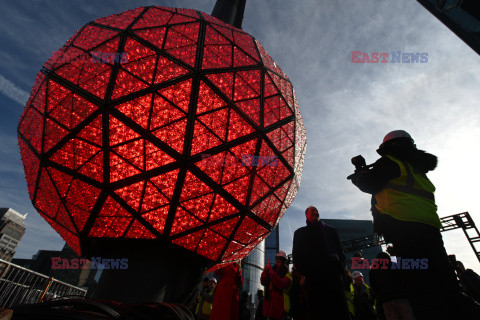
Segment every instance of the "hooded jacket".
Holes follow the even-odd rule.
[[[401,173],[399,165],[384,155],[375,162],[371,170],[359,172],[353,176],[352,181],[361,191],[372,194],[376,193],[384,187],[387,182],[400,176]],[[436,167],[438,162],[437,157],[422,150],[419,150],[414,147],[408,148],[400,148],[389,150],[388,155],[392,155],[400,160],[406,161],[412,165],[416,171],[424,175],[429,171],[433,171]]]
[[[422,150],[418,150],[413,144],[409,145],[403,145],[392,148],[383,153],[383,156],[373,164],[372,169],[355,174],[352,181],[360,190],[377,196],[372,196],[372,213],[374,217],[374,229],[376,233],[382,234],[381,220],[386,218],[376,209],[376,199],[379,193],[386,188],[389,182],[400,177],[402,172],[399,163],[391,159],[394,158],[412,167],[414,174],[423,178],[434,188],[426,176],[426,173],[435,169],[437,165],[437,157]],[[404,218],[393,216],[398,219],[416,221],[429,224],[437,227],[440,225],[432,192],[430,204],[431,208],[420,214],[420,210],[417,218],[415,211],[401,211],[410,209],[404,209],[397,208],[397,212],[404,212]],[[398,202],[399,205],[408,207],[410,202]],[[393,202],[387,201],[388,204],[393,206]]]

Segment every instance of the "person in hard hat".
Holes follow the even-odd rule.
[[[343,277],[343,281],[346,299],[347,299],[347,304],[351,319],[355,319],[354,297],[354,288],[353,283],[354,285],[353,277],[348,268],[345,268]]]
[[[202,281],[201,287],[199,291],[200,292],[197,292],[194,306],[194,310],[192,310],[195,315],[196,319],[198,316],[198,314],[201,308],[201,302],[203,302],[202,295],[204,293],[208,292],[209,290],[209,284],[210,278],[208,277],[204,277],[204,278]]]
[[[260,281],[265,288],[265,296],[263,304],[263,315],[272,320],[285,320],[290,308],[289,294],[288,293],[292,282],[292,278],[288,268],[286,252],[280,251],[276,255],[276,262],[273,268],[270,264],[270,261],[268,261],[261,275]]]
[[[242,288],[243,284],[242,270],[239,262],[232,262],[215,271],[215,274],[220,278],[216,287],[212,309],[209,320],[238,320],[239,312],[239,289]]]
[[[345,257],[338,234],[336,229],[323,223],[319,218],[319,212],[314,206],[310,206],[305,210],[307,226],[297,229],[294,234],[292,252],[293,258],[293,262],[300,274],[305,275],[305,286],[307,297],[307,313],[309,319],[350,319],[342,279],[345,267]]]
[[[198,304],[197,303],[196,318],[198,320],[208,320],[210,316],[212,309],[214,297],[215,290],[217,282],[216,278],[205,278],[208,280],[208,284],[206,288],[201,292]]]
[[[383,235],[386,242],[393,244],[393,248],[397,256],[403,259],[428,259],[428,268],[419,270],[402,270],[402,277],[407,289],[409,299],[417,319],[442,319],[448,311],[451,317],[464,315],[467,319],[472,312],[480,312],[480,306],[462,295],[453,270],[450,266],[440,231],[441,223],[437,213],[437,208],[434,197],[435,187],[426,174],[437,167],[437,157],[422,150],[418,150],[410,134],[403,130],[396,130],[388,133],[384,138],[377,151],[381,158],[374,163],[371,168],[357,172],[353,176],[351,180],[361,191],[372,194],[372,213],[374,220],[374,232]]]
[[[370,289],[368,285],[364,282],[364,278],[362,273],[358,271],[353,271],[352,275],[354,282],[353,286],[354,290],[354,294],[353,303],[355,311],[355,320],[375,320],[374,300]]]

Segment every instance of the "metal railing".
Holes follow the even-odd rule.
[[[27,303],[34,303],[59,298],[85,297],[87,291],[80,288],[28,269],[14,264],[10,262],[0,259],[0,307],[9,308],[15,305]]]

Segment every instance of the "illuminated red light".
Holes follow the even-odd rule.
[[[227,262],[243,258],[272,230],[294,198],[299,188],[306,143],[305,131],[293,88],[288,78],[256,40],[248,34],[206,14],[192,10],[161,7],[144,7],[92,21],[81,29],[47,61],[38,76],[18,126],[19,143],[30,197],[35,208],[77,253],[86,253],[80,244],[80,238],[165,239],[216,262]],[[256,155],[268,159],[278,158],[278,164],[242,165],[242,155]],[[229,165],[208,165],[213,158],[217,164],[229,158]]]

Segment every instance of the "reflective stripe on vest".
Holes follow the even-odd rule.
[[[349,291],[345,291],[345,293],[347,300],[347,305],[350,312],[354,317],[355,313],[355,310],[353,301],[354,299],[354,290],[353,283],[350,283],[349,289],[350,289]]]
[[[290,286],[287,288],[283,290],[284,304],[284,309],[287,314],[290,310],[291,305],[290,304],[290,297],[289,293],[292,285],[292,276],[290,272],[289,271],[286,275],[290,280]]]
[[[399,185],[391,183],[387,183],[384,188],[387,189],[391,189],[399,191],[409,194],[416,195],[427,199],[433,201],[435,201],[433,193],[423,189],[415,188],[415,178],[413,174],[409,164],[404,161],[395,158],[391,156],[387,156],[398,164],[399,160],[403,165],[406,171],[406,185]]]
[[[437,208],[435,204],[433,192],[435,188],[426,175],[415,173],[412,166],[408,163],[400,160],[393,156],[387,155],[388,158],[398,164],[401,172],[400,176],[389,181],[382,190],[375,194],[376,207],[380,213],[387,214],[396,219],[424,223],[441,229],[441,222],[436,212]]]
[[[211,302],[203,300],[202,313],[205,315],[210,315],[212,310],[213,304],[213,302]],[[209,293],[209,294],[212,298],[214,295],[215,289],[212,289]]]

